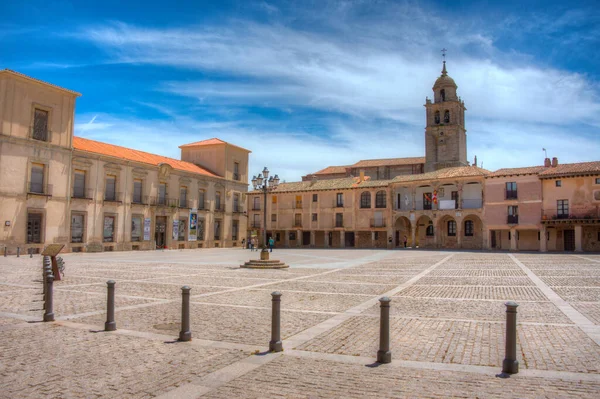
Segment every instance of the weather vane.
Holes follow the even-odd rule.
[[[443,56],[444,62],[445,60],[445,58],[447,49],[443,48],[441,51]]]

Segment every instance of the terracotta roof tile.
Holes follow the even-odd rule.
[[[381,159],[361,160],[350,166],[354,168],[363,167],[389,166],[407,165],[425,163],[425,157],[407,157],[405,158],[395,158]]]
[[[186,144],[179,146],[179,148],[183,148],[201,146],[217,145],[222,144],[227,144],[241,149],[250,152],[252,152],[246,149],[224,141],[218,138],[210,138],[212,139],[208,139],[196,142]]]
[[[529,166],[531,167],[509,168],[505,168],[497,170],[487,175],[486,177],[514,176],[517,175],[538,174],[548,168],[541,166]]]
[[[464,166],[458,167],[446,168],[431,172],[420,174],[396,176],[393,180],[394,183],[399,182],[427,181],[461,177],[480,177],[487,176],[490,172],[487,170],[472,166]]]
[[[94,153],[152,165],[157,166],[162,163],[168,164],[175,169],[188,172],[214,177],[222,177],[192,163],[179,160],[128,148],[74,136],[73,141],[74,149],[76,150]]]
[[[0,75],[4,74],[11,75],[12,75],[39,83],[43,84],[68,93],[77,97],[79,97],[82,95],[80,93],[55,85],[29,76],[9,69],[3,69],[5,70],[0,70]]]
[[[560,164],[555,167],[549,167],[539,174],[540,177],[565,176],[571,175],[586,174],[600,174],[600,161],[594,161],[592,162],[586,162],[566,164]]]
[[[316,175],[321,174],[333,174],[344,173],[346,172],[346,168],[348,168],[351,166],[330,166],[325,168],[314,173],[312,173]]]
[[[308,181],[281,183],[272,193],[281,193],[307,191],[317,191],[343,189],[363,188],[380,187],[386,187],[392,180],[365,180],[359,183],[360,177],[346,177],[344,178],[329,179],[323,180],[318,180],[314,182]],[[258,191],[254,191],[253,193],[258,193]]]

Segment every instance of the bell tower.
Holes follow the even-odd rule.
[[[445,56],[445,50],[442,50],[444,58],[441,75],[435,82],[433,88],[434,96],[433,101],[426,97],[426,119],[425,138],[426,154],[425,173],[448,167],[467,166],[466,135],[464,116],[466,109],[464,103],[456,94],[457,86],[452,78],[447,74]]]

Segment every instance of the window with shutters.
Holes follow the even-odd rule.
[[[141,241],[143,225],[142,227],[142,216],[133,216],[132,218],[131,235],[131,241],[136,242],[137,242]]]
[[[200,189],[199,191],[198,198],[198,209],[201,210],[205,209],[205,191],[204,189]]]
[[[158,197],[158,204],[161,205],[166,205],[167,199],[167,184],[165,183],[161,183],[159,184]]]
[[[40,213],[28,213],[27,218],[27,243],[42,243],[42,229],[43,215]]]
[[[239,205],[240,195],[236,193],[236,194],[233,195],[233,212],[237,213],[240,212],[241,212],[240,203]]]
[[[214,240],[220,240],[221,230],[221,220],[215,220],[214,227]]]
[[[84,214],[76,213],[71,214],[71,243],[80,243],[84,242]]]
[[[115,201],[116,199],[116,176],[112,175],[108,175],[106,178],[105,183],[105,194],[104,199],[107,201]]]
[[[464,222],[465,227],[464,232],[465,230],[465,236],[473,236],[474,234],[474,222],[470,220],[468,220]]]
[[[449,236],[456,236],[456,222],[453,220],[451,220],[447,222],[448,237]]]
[[[103,231],[103,242],[114,242],[115,240],[115,217],[113,216],[105,216],[104,218]]]
[[[239,168],[239,164],[238,162],[234,162],[233,167],[233,180],[239,181],[240,179]]]
[[[343,214],[341,213],[336,213],[335,218],[335,227],[343,227]]]
[[[44,186],[45,165],[38,163],[33,163],[31,166],[31,175],[28,192],[33,193],[37,193],[41,194],[45,193]]]
[[[363,192],[362,194],[361,192],[360,203],[360,208],[370,208],[371,206],[371,194],[368,192]]]
[[[85,188],[86,172],[81,170],[75,170],[74,177],[73,196],[76,198],[85,198]]]
[[[47,111],[36,108],[34,112],[34,121],[33,125],[32,138],[36,140],[45,141],[49,141],[49,133],[48,128],[49,112]]]
[[[222,211],[221,194],[220,190],[215,193],[215,211]]]
[[[232,240],[237,240],[238,238],[239,227],[239,223],[237,220],[233,220],[232,223]]]
[[[386,195],[385,191],[378,191],[376,194],[376,208],[385,208],[386,206]]]
[[[179,207],[182,208],[187,208],[187,187],[185,186],[183,186],[179,188],[181,189],[180,190]]]

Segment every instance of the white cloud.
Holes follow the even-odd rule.
[[[219,79],[208,78],[196,81],[177,81],[172,75],[157,83],[158,90],[196,99],[203,104],[222,108],[260,106],[294,112],[298,107],[348,115],[337,119],[333,114],[327,121],[327,129],[317,134],[307,134],[300,128],[284,130],[262,122],[254,128],[233,124],[211,127],[209,137],[216,136],[253,150],[251,161],[274,168],[278,166],[295,179],[300,175],[334,164],[352,163],[365,158],[423,155],[424,102],[441,67],[436,48],[449,45],[449,72],[459,86],[459,92],[468,109],[466,123],[469,130],[469,159],[476,153],[480,159],[485,158],[485,168],[496,168],[539,163],[541,147],[555,148],[560,158],[581,157],[581,152],[565,153],[579,139],[592,149],[598,149],[598,140],[586,138],[583,133],[594,132],[600,125],[597,118],[589,117],[600,113],[598,84],[579,74],[533,63],[529,56],[510,50],[503,53],[495,46],[493,33],[466,19],[458,25],[446,17],[407,3],[396,5],[385,3],[386,8],[374,10],[368,2],[332,2],[324,4],[322,12],[309,17],[317,28],[311,31],[284,23],[261,24],[236,20],[225,26],[194,26],[164,29],[147,28],[121,23],[91,27],[80,32],[77,37],[93,42],[108,52],[114,62],[161,65],[219,74]],[[189,134],[175,125],[191,123],[194,117],[170,115],[175,120],[166,128],[178,142],[185,142]],[[137,121],[138,129],[165,129],[164,123]],[[269,138],[269,145],[258,144],[263,137]],[[160,105],[149,105],[165,114]]]

